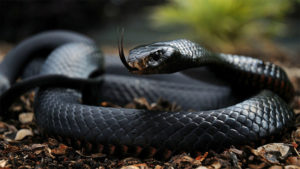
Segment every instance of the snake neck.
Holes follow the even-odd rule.
[[[187,68],[204,66],[215,65],[224,65],[226,62],[225,58],[218,54],[213,53],[202,47],[196,43],[193,42],[189,40],[183,39],[179,39],[172,41],[166,42],[168,46],[169,45],[176,48],[178,51],[180,55],[180,60],[181,60],[180,64]]]
[[[231,81],[234,86],[241,88],[246,91],[252,89],[259,90],[264,89],[268,89],[280,95],[283,99],[287,101],[291,101],[294,95],[294,89],[287,75],[283,69],[276,65],[272,63],[263,61],[255,58],[238,55],[227,54],[219,53],[213,53],[207,50],[199,45],[188,40],[182,40],[176,41],[176,46],[183,57],[182,63],[183,63],[192,67],[208,66],[218,75],[227,80]]]

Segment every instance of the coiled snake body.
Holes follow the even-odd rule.
[[[34,108],[36,120],[40,128],[50,135],[61,136],[66,140],[80,146],[84,144],[90,149],[101,151],[107,150],[111,153],[115,151],[126,153],[130,152],[138,154],[145,152],[151,156],[170,150],[174,152],[187,151],[191,152],[225,148],[231,145],[239,145],[259,140],[281,132],[285,128],[292,125],[294,118],[294,114],[284,100],[291,100],[293,93],[293,88],[284,71],[274,64],[243,56],[210,53],[193,42],[185,40],[166,41],[138,47],[131,50],[127,62],[120,49],[121,59],[127,68],[134,73],[170,73],[193,67],[206,65],[214,69],[217,73],[230,81],[233,86],[239,88],[238,92],[258,91],[242,101],[232,96],[232,92],[222,85],[213,86],[205,82],[198,81],[179,73],[167,76],[150,76],[139,78],[127,75],[125,71],[120,75],[120,66],[116,66],[108,61],[104,62],[102,55],[91,40],[75,33],[62,31],[54,31],[37,35],[24,41],[9,53],[0,65],[1,109],[2,115],[13,100],[9,97],[16,96],[30,88],[39,87],[35,100]],[[88,105],[94,102],[93,95],[97,95],[97,102],[104,100],[113,101],[124,104],[135,97],[145,97],[153,102],[160,97],[182,103],[184,111],[180,112],[161,112],[133,109],[103,107]],[[28,78],[21,82],[12,85],[26,64],[40,53],[40,51],[52,51],[40,70],[39,74]],[[108,73],[95,77],[106,66]],[[86,104],[81,103],[80,99],[87,100]],[[198,111],[187,111],[188,107]],[[36,67],[32,61],[29,67]],[[201,75],[201,71],[195,71],[194,73]]]

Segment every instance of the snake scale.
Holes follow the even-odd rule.
[[[251,143],[277,134],[293,124],[294,114],[287,103],[293,97],[293,88],[285,72],[279,67],[271,63],[245,56],[211,53],[195,43],[183,39],[140,46],[131,50],[127,61],[124,56],[122,44],[119,49],[121,59],[126,68],[134,74],[171,73],[193,67],[208,66],[209,71],[194,70],[194,74],[200,76],[207,76],[211,70],[223,79],[227,79],[226,85],[212,85],[182,73],[176,73],[169,75],[149,75],[145,76],[130,75],[122,65],[109,57],[104,57],[91,39],[73,32],[63,31],[51,31],[36,35],[23,41],[7,54],[0,66],[1,112],[3,117],[9,106],[13,101],[12,97],[16,97],[27,90],[38,87],[34,104],[35,117],[38,125],[44,133],[60,138],[75,146],[85,147],[89,150],[110,153],[115,153],[154,156],[169,156],[173,153],[206,151],[210,149],[221,150],[230,146]],[[183,110],[179,112],[165,112],[134,109],[103,107],[90,105],[102,101],[112,101],[124,105],[136,97],[144,97],[151,101],[161,98],[168,99],[182,105]],[[237,94],[254,92],[241,99],[233,96],[231,88],[239,88]],[[22,70],[27,70],[23,74],[24,80],[20,82],[15,82],[21,75]],[[189,112],[189,108],[196,110]]]

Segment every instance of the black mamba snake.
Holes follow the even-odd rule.
[[[119,48],[120,56],[123,63],[131,72],[141,74],[164,73],[171,73],[193,67],[206,65],[219,75],[228,80],[234,88],[239,88],[238,92],[253,93],[247,98],[242,101],[233,96],[230,88],[223,85],[214,85],[196,80],[180,73],[169,75],[150,75],[138,78],[128,75],[117,63],[117,67],[107,56],[104,64],[103,56],[90,39],[72,32],[58,31],[53,31],[36,35],[24,41],[7,54],[0,66],[1,112],[2,116],[15,97],[24,92],[35,87],[39,87],[35,100],[34,107],[36,120],[40,128],[50,135],[56,136],[75,146],[84,146],[90,150],[111,153],[131,154],[152,156],[159,155],[170,156],[171,152],[177,153],[184,151],[192,152],[205,151],[211,149],[220,150],[232,145],[239,145],[257,141],[279,133],[284,129],[292,125],[294,120],[294,114],[285,101],[289,101],[293,95],[293,88],[285,72],[279,67],[271,63],[248,57],[233,55],[211,53],[193,42],[186,40],[177,40],[140,46],[131,50],[127,62],[124,56],[122,44]],[[102,101],[112,101],[124,104],[135,97],[145,97],[152,102],[161,97],[180,103],[185,111],[179,112],[162,112],[133,109],[103,107],[86,105]],[[30,77],[14,84],[22,69],[33,70],[32,67],[37,70],[26,74]],[[43,56],[47,56],[50,51],[51,53],[43,65],[39,68]],[[195,70],[194,75],[205,76],[201,70]],[[105,67],[107,73],[101,75],[101,70]],[[186,111],[190,108],[199,111]],[[205,74],[211,71],[204,70]],[[38,58],[33,62],[33,58]]]

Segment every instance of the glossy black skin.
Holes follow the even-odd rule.
[[[232,84],[239,85],[245,85],[252,88],[263,89],[268,89],[272,90],[289,102],[293,96],[294,89],[285,72],[278,66],[269,62],[264,62],[258,59],[237,55],[213,53],[193,42],[185,39],[180,39],[171,41],[154,43],[147,45],[139,46],[131,50],[128,57],[128,63],[132,68],[138,70],[130,72],[141,74],[168,73],[172,73],[183,70],[196,67],[206,66],[210,67],[219,74],[226,80],[231,81]]]
[[[294,123],[294,113],[283,99],[273,92],[274,91],[283,97],[290,98],[293,92],[290,82],[282,69],[275,65],[251,58],[237,55],[212,54],[198,45],[187,40],[177,40],[168,42],[157,43],[151,46],[149,51],[137,53],[143,49],[137,48],[131,51],[128,61],[130,66],[136,66],[132,62],[144,56],[153,57],[145,62],[148,66],[137,65],[138,73],[168,73],[183,69],[189,66],[193,67],[199,65],[215,65],[220,71],[216,71],[233,83],[243,84],[247,87],[257,88],[260,92],[243,101],[224,107],[216,107],[211,110],[205,110],[174,112],[156,112],[144,110],[93,106],[84,104],[80,101],[82,94],[88,97],[80,87],[91,89],[94,93],[99,91],[119,100],[128,100],[141,95],[149,99],[161,96],[172,98],[179,98],[178,102],[194,105],[203,103],[207,105],[219,105],[215,103],[225,99],[213,100],[208,99],[213,98],[224,91],[220,86],[215,88],[203,83],[195,83],[190,80],[184,83],[180,76],[174,75],[177,80],[171,81],[155,80],[145,78],[127,77],[105,74],[99,77],[99,81],[78,87],[74,84],[68,87],[74,90],[59,87],[41,86],[36,96],[34,109],[37,123],[44,132],[62,139],[68,143],[75,143],[79,146],[87,145],[89,149],[109,152],[114,151],[124,154],[133,153],[138,155],[147,153],[151,156],[163,154],[167,150],[177,153],[183,151],[193,152],[198,151],[206,151],[210,149],[221,150],[232,145],[239,145],[257,141],[278,134]],[[43,66],[40,74],[45,77],[57,74],[70,78],[88,81],[89,75],[103,65],[103,56],[92,43],[76,43],[65,44],[54,50],[48,58]],[[18,52],[6,59],[12,63],[19,61],[14,59],[18,54]],[[228,70],[235,75],[227,76],[224,70]],[[8,66],[0,70],[11,71]],[[154,56],[154,51],[162,51]],[[234,76],[235,80],[230,80],[230,76]],[[28,83],[27,85],[38,84],[35,80],[33,84]],[[26,46],[31,41],[25,41]],[[33,47],[39,42],[33,42]],[[153,68],[162,65],[157,69]]]

